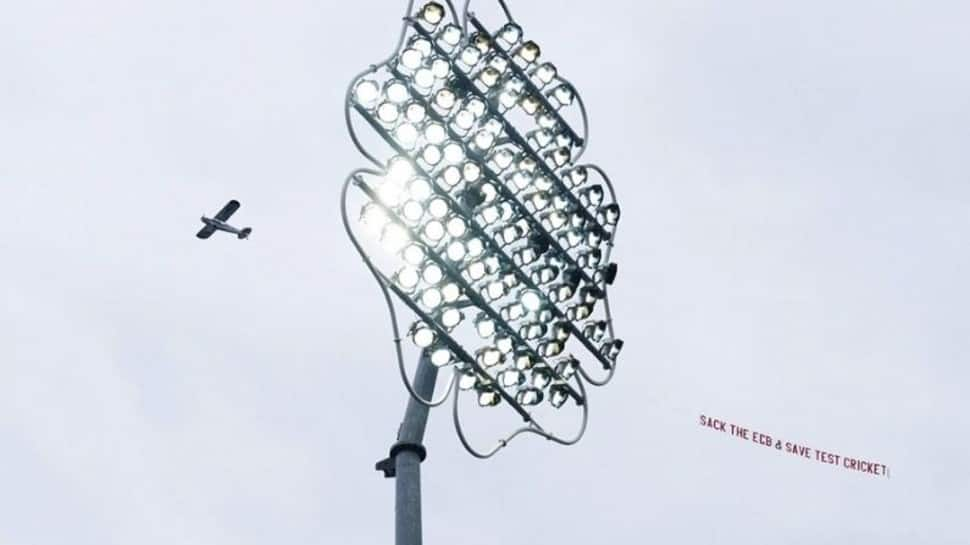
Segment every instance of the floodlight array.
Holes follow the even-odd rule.
[[[463,25],[447,20],[445,6],[431,1],[406,16],[399,47],[389,59],[371,67],[352,82],[347,99],[348,126],[355,144],[382,170],[357,171],[347,180],[366,195],[358,221],[395,261],[392,270],[381,271],[349,226],[347,231],[386,293],[390,290],[418,318],[405,329],[413,345],[428,353],[433,366],[453,368],[458,391],[472,391],[483,408],[507,403],[528,423],[527,430],[556,440],[535,421],[529,409],[544,403],[560,409],[571,399],[583,407],[585,428],[586,399],[583,378],[599,386],[611,379],[623,341],[614,336],[606,292],[617,272],[609,258],[620,214],[610,182],[599,167],[577,164],[585,148],[585,110],[571,83],[561,77],[552,63],[540,61],[540,49],[511,18],[492,34],[465,8]],[[353,111],[390,147],[391,156],[383,162],[362,148],[351,121]],[[565,345],[572,338],[609,373],[604,381],[593,379]],[[582,136],[571,127],[562,113],[578,105],[584,124]],[[475,341],[460,341],[455,332],[462,324],[473,329]],[[412,396],[429,405],[440,403],[420,398],[408,384]]]

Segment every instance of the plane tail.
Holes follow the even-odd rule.
[[[252,228],[248,227],[242,229],[238,235],[239,240],[240,239],[247,239],[252,230]]]

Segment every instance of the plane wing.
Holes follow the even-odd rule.
[[[226,221],[237,211],[240,206],[239,202],[235,200],[231,200],[216,214],[215,219],[222,221]]]
[[[196,236],[201,239],[206,239],[210,237],[216,230],[216,228],[207,225],[198,232]]]

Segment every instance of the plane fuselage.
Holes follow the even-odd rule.
[[[202,215],[201,221],[206,225],[222,231],[225,231],[234,234],[238,236],[242,234],[242,230],[236,228],[220,220],[203,216]]]

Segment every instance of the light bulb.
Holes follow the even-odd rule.
[[[419,281],[418,271],[413,267],[408,266],[401,269],[397,274],[397,282],[399,286],[408,291],[410,291],[416,287]]]
[[[439,368],[449,364],[452,360],[452,354],[450,350],[446,348],[437,348],[431,352],[430,360],[432,364]]]
[[[362,80],[355,88],[355,96],[358,103],[369,108],[374,106],[379,95],[379,89],[377,83],[371,80]]]
[[[400,59],[401,65],[410,70],[414,70],[420,66],[423,59],[422,53],[417,50],[412,48],[408,48],[401,54]]]
[[[377,109],[378,118],[385,123],[391,124],[399,118],[399,111],[397,106],[390,102],[384,102]]]
[[[431,123],[425,128],[424,135],[427,141],[432,144],[440,144],[445,141],[447,134],[445,129],[440,123]]]
[[[518,392],[516,396],[516,401],[522,405],[529,406],[536,405],[542,401],[543,397],[541,390],[535,388],[525,387]]]
[[[429,198],[433,192],[430,184],[425,178],[415,178],[408,184],[408,192],[412,199],[419,201],[423,201]]]
[[[438,265],[432,263],[425,267],[422,273],[422,279],[429,284],[434,285],[439,283],[443,278],[443,273],[441,269]]]
[[[384,227],[381,240],[385,248],[392,253],[396,252],[402,248],[408,242],[409,238],[407,231],[402,227],[394,223],[390,223]]]
[[[462,321],[463,317],[462,313],[458,309],[450,308],[444,311],[441,316],[441,322],[446,328],[451,329],[458,325]]]
[[[385,178],[385,185],[389,184],[401,186],[414,175],[414,170],[409,160],[402,157],[395,157],[389,161]]]
[[[435,26],[441,21],[444,16],[445,11],[442,5],[436,2],[429,2],[421,9],[420,16],[422,20],[433,26]]]
[[[418,132],[414,125],[407,123],[402,123],[395,131],[395,136],[399,144],[406,149],[410,149],[414,147],[418,137]]]
[[[436,243],[442,239],[445,233],[445,229],[442,223],[436,220],[432,220],[425,224],[424,233],[429,240]]]
[[[421,294],[420,300],[425,307],[432,310],[437,308],[442,302],[442,296],[440,291],[436,288],[431,287],[424,290]]]
[[[426,348],[432,345],[435,340],[436,335],[432,329],[422,322],[416,322],[412,325],[411,332],[412,343],[421,348]]]
[[[392,80],[385,85],[385,92],[389,100],[396,103],[403,103],[408,99],[409,95],[407,88],[400,80]]]

